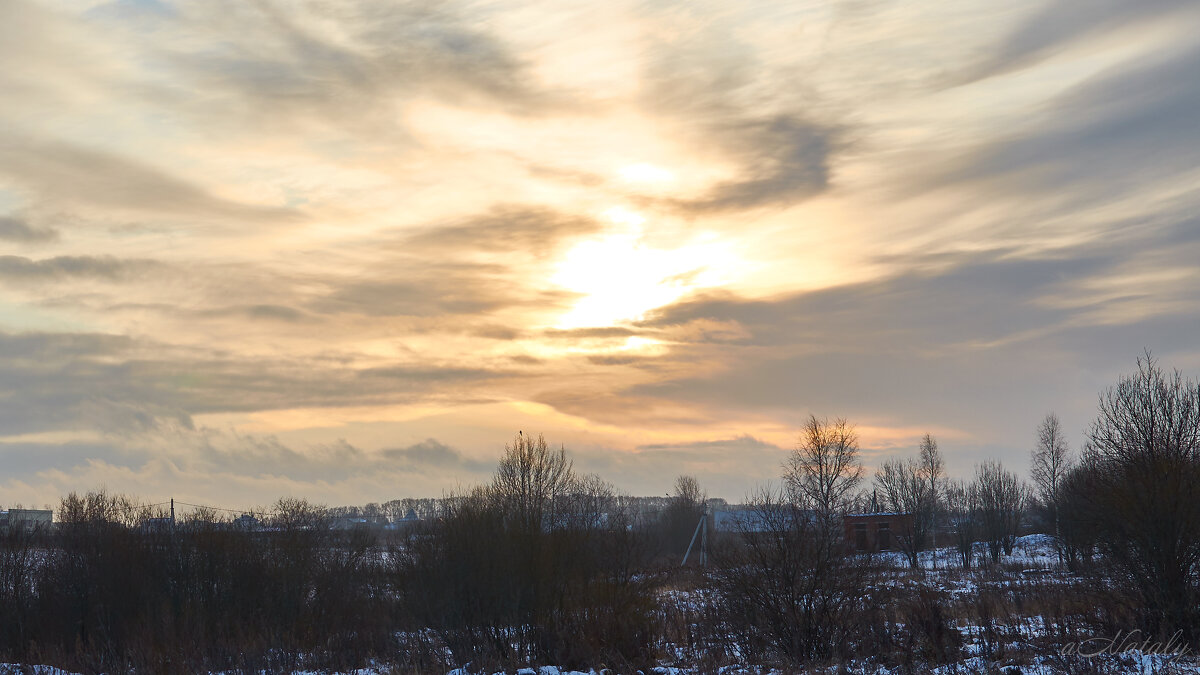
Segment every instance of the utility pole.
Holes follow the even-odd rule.
[[[700,563],[702,567],[706,567],[708,558],[707,553],[707,501],[702,506],[702,514],[684,557],[681,563],[681,569],[686,564],[697,538],[700,537],[701,541],[701,548],[699,553]]]

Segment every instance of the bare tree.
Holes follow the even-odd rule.
[[[858,457],[859,449],[857,435],[852,425],[842,417],[832,421],[811,415],[800,433],[800,439],[784,467],[784,481],[791,499],[805,508],[814,509],[826,524],[832,523],[834,516],[845,511],[853,498],[853,492],[862,480],[863,470]]]
[[[918,553],[925,548],[930,531],[933,500],[931,485],[924,474],[922,464],[914,459],[885,461],[875,475],[874,482],[884,510],[911,515],[911,526],[893,533],[899,546],[913,569],[918,568]]]
[[[565,449],[551,450],[541,434],[536,440],[519,433],[511,445],[506,444],[504,454],[497,467],[491,487],[491,495],[500,502],[505,512],[515,519],[528,531],[541,529],[545,523],[545,518],[556,500],[574,491],[577,481],[572,462],[566,458]]]
[[[615,486],[595,474],[586,474],[577,478],[572,492],[564,500],[562,506],[556,507],[556,511],[568,515],[568,525],[574,528],[591,529],[601,529],[606,526],[608,517],[617,510],[617,498]]]
[[[1027,497],[1027,488],[1014,473],[1007,470],[998,462],[989,462],[978,465],[973,486],[978,502],[977,512],[979,525],[993,563],[998,562],[1001,554],[1011,555],[1020,526],[1020,516]]]
[[[935,511],[940,502],[943,491],[943,483],[945,479],[944,464],[937,441],[927,432],[923,437],[920,445],[919,456],[920,469],[929,486],[929,491]]]
[[[949,481],[945,487],[945,497],[948,521],[954,538],[954,543],[962,569],[969,569],[973,561],[973,547],[978,535],[978,527],[979,505],[977,492],[974,484],[969,484],[962,481]]]
[[[1037,430],[1037,443],[1031,454],[1031,467],[1030,471],[1038,499],[1046,510],[1053,525],[1055,545],[1061,565],[1064,557],[1064,553],[1059,512],[1061,487],[1065,477],[1071,466],[1071,456],[1059,419],[1055,414],[1051,413],[1046,415]]]
[[[1086,489],[1078,494],[1085,501],[1082,518],[1084,527],[1092,532],[1105,559],[1143,601],[1148,629],[1165,636],[1181,630],[1185,640],[1200,638],[1200,475],[1200,384],[1183,378],[1179,371],[1165,373],[1148,353],[1138,360],[1138,371],[1101,395],[1098,415],[1089,432],[1081,464]]]
[[[930,502],[928,506],[927,515],[929,519],[929,531],[930,545],[937,549],[938,518],[943,505],[945,476],[944,463],[936,440],[927,432],[923,437],[921,442],[919,459],[922,471],[929,484]]]
[[[928,432],[921,441],[918,459],[886,461],[875,474],[876,495],[882,496],[882,505],[887,510],[911,515],[911,525],[905,530],[895,532],[898,544],[907,557],[911,567],[918,568],[918,553],[926,548],[935,534],[938,508],[940,508],[944,477],[943,463],[936,441]]]
[[[676,478],[674,488],[673,501],[692,507],[702,504],[706,498],[705,494],[702,490],[698,481],[694,476],[688,475],[681,475]]]
[[[284,531],[309,530],[325,528],[329,526],[327,509],[323,506],[314,504],[303,498],[285,497],[278,499],[273,508],[273,513],[269,521],[272,526]]]
[[[673,494],[669,503],[661,516],[661,523],[663,530],[661,541],[666,548],[665,554],[683,556],[696,529],[707,497],[696,478],[689,475],[681,475],[676,478]]]

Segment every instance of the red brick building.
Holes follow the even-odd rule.
[[[847,547],[852,552],[874,552],[899,550],[898,537],[907,537],[911,533],[912,521],[912,513],[864,513],[860,514],[849,514],[843,517]]]

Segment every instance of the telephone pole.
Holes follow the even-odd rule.
[[[708,559],[707,552],[707,501],[702,505],[702,514],[684,557],[681,563],[681,569],[686,564],[697,538],[700,537],[701,541],[701,547],[699,553],[700,566],[706,567]]]

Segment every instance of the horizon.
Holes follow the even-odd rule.
[[[143,0],[11,0],[0,5],[0,149],[0,505],[56,503],[62,495],[101,488],[154,501],[168,495],[199,503],[254,504],[290,495],[337,506],[436,496],[486,481],[518,429],[565,447],[581,473],[595,473],[629,496],[664,495],[681,473],[731,504],[776,479],[807,416],[845,418],[857,428],[867,480],[883,459],[913,455],[924,433],[936,437],[951,477],[968,478],[978,463],[995,459],[1024,478],[1042,417],[1055,412],[1077,453],[1100,397],[1148,350],[1164,368],[1200,374],[1200,115],[1199,7],[1183,3],[961,2],[641,3],[563,4],[519,0],[260,4]]]

